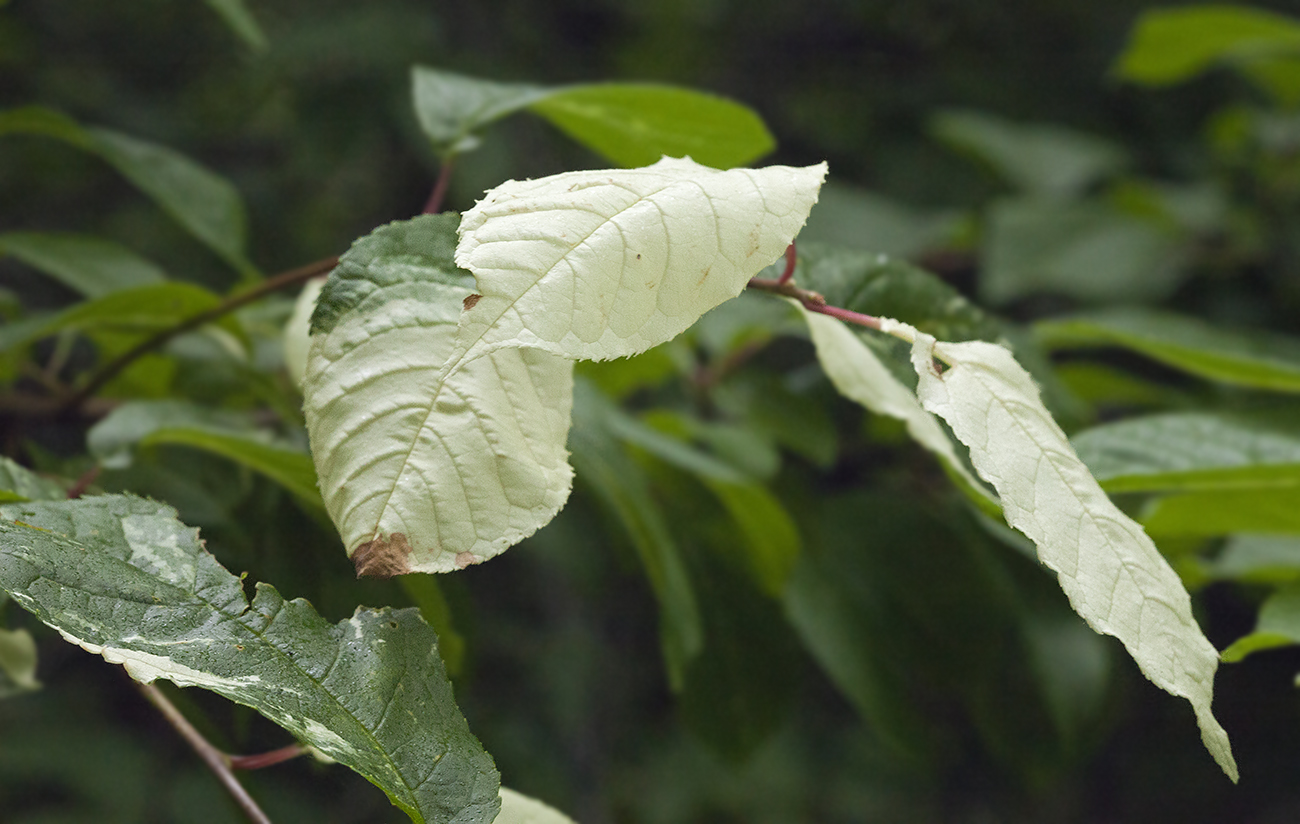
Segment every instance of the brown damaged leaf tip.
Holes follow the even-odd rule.
[[[479,294],[472,294],[465,297],[463,301],[463,307],[464,311],[468,311],[474,307],[478,303],[482,296]]]
[[[409,560],[412,549],[404,533],[394,533],[386,538],[377,538],[358,546],[351,556],[355,566],[358,577],[388,578],[412,572]]]
[[[481,560],[469,552],[461,551],[455,557],[455,563],[458,569],[464,569],[471,565],[478,564]]]

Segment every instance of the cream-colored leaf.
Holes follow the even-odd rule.
[[[676,336],[712,307],[739,294],[749,279],[774,261],[794,239],[815,202],[827,165],[718,171],[684,159],[666,158],[648,168],[570,172],[532,181],[509,181],[495,188],[463,216],[455,262],[475,275],[481,299],[462,316],[457,346],[463,360],[506,346],[532,346],[577,359],[607,359],[636,354]]]
[[[934,338],[897,321],[886,321],[885,330],[913,340],[912,361],[919,375],[918,396],[926,409],[947,421],[957,438],[969,447],[973,466],[998,491],[1007,522],[1035,542],[1041,561],[1055,572],[1074,609],[1098,632],[1118,637],[1148,678],[1169,693],[1186,698],[1195,711],[1205,746],[1228,775],[1236,782],[1237,769],[1226,732],[1212,715],[1213,680],[1220,658],[1193,618],[1190,599],[1179,578],[1143,530],[1112,503],[1076,455],[1061,429],[1043,406],[1033,380],[1006,348],[985,342],[937,343]],[[935,357],[948,367],[936,367]]]
[[[452,227],[440,218],[421,218],[379,229],[344,258],[340,283],[321,298],[325,318],[313,335],[304,387],[304,408],[324,501],[360,574],[385,576],[413,572],[444,572],[488,559],[531,534],[555,515],[567,499],[572,477],[565,446],[572,405],[573,362],[535,349],[504,348],[473,359],[450,373],[446,370],[463,304],[472,294],[467,277],[445,274],[434,247],[445,230],[449,257]]]
[[[493,824],[574,824],[573,820],[551,807],[535,799],[502,786],[500,790],[501,808]]]
[[[325,282],[325,276],[307,281],[296,300],[293,311],[283,330],[282,343],[286,370],[296,386],[301,386],[304,378],[310,344],[309,332],[310,326],[310,319]]]
[[[924,409],[912,391],[895,378],[869,347],[841,321],[825,315],[809,311],[796,301],[790,300],[797,306],[807,322],[820,364],[839,393],[876,414],[885,415],[902,421],[913,439],[937,456],[952,473],[971,491],[996,505],[982,483],[972,476],[956,453],[951,440],[934,417]]]

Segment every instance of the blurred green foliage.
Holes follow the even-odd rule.
[[[19,0],[0,9],[0,380],[0,449],[66,484],[101,463],[92,491],[130,490],[169,501],[225,565],[309,600],[332,621],[362,605],[417,604],[455,649],[458,701],[509,783],[586,822],[1290,820],[1298,813],[1295,584],[1300,555],[1294,439],[1294,337],[1300,334],[1300,122],[1295,19],[1236,6],[1162,11],[1126,2],[684,2],[420,3]],[[1150,688],[1110,643],[1086,630],[1015,538],[961,501],[934,462],[895,428],[835,396],[781,305],[750,295],[718,309],[682,338],[630,361],[587,365],[573,448],[579,477],[573,500],[553,524],[500,560],[428,583],[357,580],[304,478],[305,443],[278,336],[291,300],[272,296],[137,362],[100,393],[133,404],[66,417],[27,413],[16,398],[57,394],[159,327],[212,304],[237,283],[337,254],[376,225],[421,211],[447,149],[424,135],[410,87],[412,65],[534,88],[600,89],[599,82],[674,84],[743,101],[763,117],[779,148],[760,162],[830,162],[833,178],[805,238],[858,249],[829,253],[811,243],[801,263],[863,311],[918,313],[943,300],[933,322],[1015,345],[1070,431],[1100,473],[1147,524],[1191,587],[1210,639],[1243,661],[1221,669],[1216,710],[1233,736],[1246,781],[1234,790],[1201,752],[1183,705]],[[11,822],[237,820],[213,784],[113,669],[73,648],[11,605],[0,605],[0,625],[37,637],[43,690],[0,701],[0,807]],[[502,180],[610,164],[537,117],[496,122],[455,163],[446,205],[461,210]],[[302,761],[248,778],[275,821],[398,821],[380,792],[346,771]],[[245,206],[187,199],[131,186],[130,161],[158,146],[230,182]],[[219,745],[240,752],[281,746],[284,734],[255,715],[200,693],[176,696]],[[21,654],[0,652],[7,690]],[[215,236],[193,227],[212,218],[228,228]]]

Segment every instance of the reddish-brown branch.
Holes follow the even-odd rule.
[[[423,211],[424,214],[436,214],[441,211],[448,185],[452,164],[451,158],[443,161],[433,189]]]
[[[786,266],[783,272],[777,280],[777,283],[783,285],[789,282],[793,276],[797,263],[797,255],[795,242],[792,241],[785,252]]]
[[[243,770],[256,770],[282,763],[300,756],[306,753],[306,748],[300,744],[295,743],[278,749],[263,753],[253,755],[233,756],[227,756],[227,761],[232,769]]]

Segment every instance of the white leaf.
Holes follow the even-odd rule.
[[[481,299],[463,315],[457,345],[463,361],[503,346],[532,346],[578,359],[608,359],[635,354],[676,336],[712,307],[739,294],[748,280],[779,257],[802,227],[816,199],[827,165],[718,171],[684,159],[666,158],[647,168],[572,172],[530,181],[509,181],[495,188],[463,216],[455,262],[475,274]]]
[[[446,370],[464,300],[472,294],[465,273],[456,274],[450,258],[454,218],[426,217],[381,228],[354,246],[320,299],[322,318],[312,338],[304,390],[304,406],[323,499],[360,574],[386,576],[411,572],[446,572],[488,559],[533,533],[555,515],[567,500],[573,476],[565,446],[572,406],[573,362],[536,349],[504,348],[474,359],[451,372]],[[445,243],[445,260],[429,248]]]
[[[1227,736],[1211,712],[1213,681],[1219,657],[1192,616],[1190,599],[1180,580],[1143,530],[1111,502],[1074,452],[1064,434],[1042,404],[1036,384],[1005,348],[985,342],[943,343],[904,324],[886,319],[882,330],[913,339],[912,360],[920,379],[917,392],[924,407],[948,422],[957,438],[969,447],[973,466],[999,493],[1007,522],[1035,541],[1041,561],[1055,572],[1073,607],[1096,631],[1119,638],[1146,676],[1164,690],[1187,699],[1195,711],[1205,746],[1234,782],[1238,774]],[[935,357],[950,366],[939,373],[934,365]]]
[[[500,790],[501,808],[493,824],[574,824],[573,820],[551,807],[537,800],[502,786]]]
[[[903,422],[912,438],[939,458],[950,471],[973,492],[993,501],[984,486],[971,475],[955,452],[952,442],[934,417],[924,409],[911,390],[896,379],[868,346],[841,321],[823,314],[808,311],[799,302],[791,300],[800,310],[808,324],[819,362],[838,392],[874,413],[892,417]]]
[[[296,300],[293,311],[283,330],[282,341],[286,370],[296,386],[301,387],[304,379],[310,343],[309,335],[310,319],[326,279],[324,276],[307,281]]]

